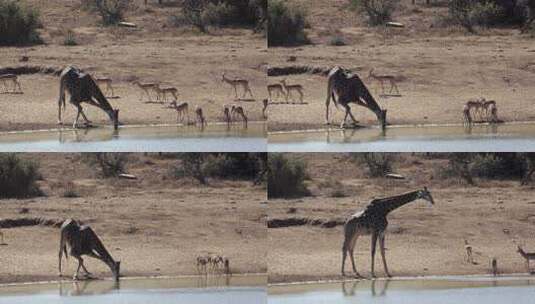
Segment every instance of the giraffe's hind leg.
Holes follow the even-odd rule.
[[[376,232],[373,232],[371,238],[371,277],[375,278],[374,265],[375,254],[376,250],[376,246],[378,238],[378,236]]]
[[[379,242],[382,259],[383,264],[385,273],[388,277],[392,277],[391,276],[388,270],[385,254],[385,234],[384,232],[379,235]]]
[[[356,277],[360,277],[360,275],[357,270],[356,267],[354,257],[354,251],[358,235],[356,235],[351,241],[349,245],[349,253],[352,265],[352,268],[354,273]]]
[[[76,271],[73,276],[73,280],[78,280],[78,278],[79,272],[81,267],[84,267],[85,270],[85,266],[83,264],[83,259],[79,256],[75,256],[75,258],[76,258],[78,262],[78,266]]]

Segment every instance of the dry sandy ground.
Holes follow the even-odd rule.
[[[297,199],[277,199],[269,200],[268,220],[296,218],[327,221],[331,220],[342,221],[355,212],[361,210],[374,198],[398,194],[428,186],[436,203],[433,207],[421,199],[392,212],[388,217],[389,223],[386,238],[386,255],[390,272],[394,276],[446,275],[459,274],[489,274],[492,257],[497,258],[499,271],[503,273],[513,273],[526,272],[525,261],[517,252],[512,239],[523,245],[527,251],[535,251],[535,214],[533,210],[533,186],[520,186],[517,181],[493,181],[477,180],[477,187],[464,186],[456,180],[440,178],[437,171],[448,163],[445,159],[429,159],[405,154],[400,162],[394,166],[394,171],[406,176],[407,180],[373,179],[367,177],[365,171],[347,160],[343,154],[295,154],[291,157],[307,160],[310,179],[308,183],[313,196]],[[343,226],[339,225],[334,228],[308,225],[268,229],[268,241],[270,250],[268,256],[269,278],[270,283],[326,279],[340,279],[341,253],[343,238]],[[370,277],[370,237],[362,237],[357,242],[355,257],[358,271],[365,277]],[[464,238],[473,246],[475,265],[469,264],[465,259]],[[333,197],[336,180],[340,180],[345,197]],[[376,254],[376,276],[384,276],[380,254]],[[346,271],[351,274],[351,265],[347,260]]]
[[[269,48],[270,66],[283,67],[295,65],[328,68],[338,65],[351,69],[361,77],[381,106],[388,110],[388,120],[389,124],[444,123],[462,123],[462,106],[468,99],[482,97],[497,101],[499,118],[505,121],[527,121],[535,119],[534,95],[535,67],[535,50],[532,37],[520,35],[518,29],[483,30],[477,35],[467,35],[459,29],[431,27],[436,21],[435,15],[446,15],[447,7],[429,7],[419,4],[415,6],[404,0],[402,9],[393,19],[407,25],[404,29],[390,29],[386,40],[383,28],[368,28],[362,19],[346,9],[346,0],[312,1],[290,0],[304,6],[309,15],[311,28],[307,30],[313,44],[297,47]],[[325,121],[326,77],[309,74],[269,77],[269,83],[276,83],[286,76],[288,83],[304,85],[306,105],[274,105],[270,107],[269,127],[271,131],[313,128],[321,126]],[[366,77],[373,67],[377,74],[394,75],[398,80],[398,86],[402,97],[381,96],[378,83]],[[363,125],[377,124],[375,115],[364,108],[354,105],[352,110]],[[337,35],[346,41],[346,46],[329,46],[329,40]],[[334,120],[338,125],[343,117],[343,111],[337,111],[331,105]],[[288,62],[290,55],[298,59],[294,62]]]
[[[169,7],[161,8],[153,4],[145,9],[143,5],[127,14],[127,20],[138,24],[136,29],[99,27],[99,18],[79,9],[79,1],[48,1],[29,0],[21,2],[27,2],[41,10],[44,27],[42,36],[47,44],[25,48],[6,47],[0,48],[0,68],[20,66],[19,58],[26,54],[30,59],[27,65],[60,67],[72,65],[85,69],[95,76],[113,78],[116,98],[109,99],[114,108],[120,108],[120,121],[125,124],[176,123],[176,112],[159,103],[148,103],[139,99],[141,91],[130,82],[137,80],[144,82],[160,82],[165,87],[173,86],[177,88],[180,102],[187,101],[190,105],[190,117],[194,120],[193,109],[197,106],[202,106],[209,122],[222,120],[222,106],[231,102],[243,105],[250,120],[262,120],[261,101],[265,95],[265,65],[267,53],[265,40],[261,35],[245,29],[212,30],[210,34],[203,35],[168,25],[170,15],[178,12],[178,8]],[[32,74],[19,76],[25,94],[0,94],[0,130],[14,130],[43,128],[55,126],[57,119],[57,103],[59,87],[59,78],[42,74]],[[224,71],[230,77],[241,77],[249,80],[255,99],[248,101],[234,101],[234,94],[228,85],[221,82],[221,76]],[[109,123],[106,114],[90,106],[86,106],[88,117],[96,123]],[[80,45],[68,47],[62,45],[67,29],[72,29]],[[76,113],[74,108],[68,103],[64,121],[70,126]]]
[[[195,260],[198,255],[215,254],[223,255],[229,258],[232,271],[236,273],[266,273],[267,251],[265,213],[261,204],[266,201],[265,190],[260,187],[253,187],[251,182],[231,181],[212,181],[209,186],[200,186],[192,181],[170,179],[168,169],[178,161],[154,156],[133,155],[127,171],[137,176],[138,180],[99,179],[90,167],[81,162],[79,155],[67,154],[23,155],[39,160],[44,180],[39,183],[47,196],[20,200],[10,199],[1,201],[0,219],[30,217],[42,217],[52,219],[76,218],[92,226],[114,258],[121,261],[121,272],[123,276],[144,275],[186,275],[197,274]],[[41,226],[2,229],[7,246],[0,246],[0,283],[57,279],[58,268],[59,229]],[[97,260],[85,258],[87,268],[99,277],[110,276],[109,268]],[[74,182],[74,189],[81,196],[76,198],[65,198],[62,194],[68,181]],[[70,277],[77,265],[71,257],[63,273]],[[22,208],[28,208],[29,213],[21,214]]]

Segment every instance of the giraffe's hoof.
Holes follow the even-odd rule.
[[[388,278],[392,278],[392,275],[389,273],[386,274]]]

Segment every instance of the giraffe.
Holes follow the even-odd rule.
[[[65,89],[70,93],[70,103],[77,108],[77,115],[72,127],[76,129],[80,115],[83,117],[88,125],[90,122],[85,115],[82,108],[81,103],[85,102],[89,104],[97,107],[107,113],[116,130],[119,124],[118,119],[119,109],[113,109],[99,88],[95,80],[89,75],[74,67],[70,66],[63,70],[60,76],[60,87],[58,103],[58,124],[63,124],[61,116],[62,110],[65,111]]]
[[[70,250],[69,254],[78,260],[78,266],[77,270],[73,276],[73,280],[77,279],[81,267],[87,275],[91,275],[83,263],[82,255],[86,255],[100,260],[106,264],[110,269],[116,281],[119,279],[120,262],[113,259],[96,234],[89,226],[80,226],[79,223],[72,219],[66,219],[61,227],[59,253],[59,276],[62,276],[61,261],[64,252],[67,259],[67,246],[69,246]]]
[[[379,241],[380,248],[384,269],[387,276],[391,277],[387,267],[384,244],[387,225],[388,225],[387,216],[390,212],[406,204],[418,199],[422,199],[426,200],[432,204],[434,204],[431,194],[425,186],[423,189],[410,192],[400,195],[372,200],[363,211],[358,212],[349,217],[344,226],[344,240],[342,250],[342,266],[341,270],[342,276],[345,276],[344,266],[347,255],[349,254],[351,261],[353,270],[357,276],[360,276],[356,269],[353,255],[356,242],[359,236],[364,235],[371,235],[371,275],[375,278],[374,267],[374,260],[377,241]]]
[[[347,118],[349,115],[355,124],[357,121],[351,112],[349,105],[352,102],[367,108],[376,114],[377,118],[380,123],[383,130],[386,128],[386,109],[382,110],[358,75],[352,74],[349,71],[337,66],[330,71],[328,75],[328,87],[326,103],[326,124],[329,124],[329,108],[331,97],[333,98],[335,107],[338,108],[338,104],[342,106],[345,110],[345,116],[340,126],[342,128],[344,128]],[[339,96],[337,101],[335,95]]]

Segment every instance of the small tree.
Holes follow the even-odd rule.
[[[41,26],[38,11],[22,5],[17,2],[10,0],[0,0],[0,45],[16,45],[35,44],[42,43],[42,41],[36,29]]]
[[[101,17],[104,25],[114,25],[124,20],[124,16],[127,10],[132,6],[133,0],[84,0],[84,7],[96,11]]]
[[[350,3],[353,8],[359,11],[365,13],[368,17],[370,25],[380,25],[385,23],[391,21],[393,13],[399,4],[399,0],[350,0]]]
[[[207,154],[203,153],[181,153],[179,156],[182,162],[182,171],[183,175],[192,177],[198,180],[202,185],[207,184],[205,170],[203,165],[205,161]]]
[[[201,32],[206,33],[206,27],[205,23],[203,19],[203,13],[204,9],[208,2],[209,1],[203,0],[184,0],[182,4],[183,15],[186,22],[198,28]]]
[[[353,160],[359,164],[367,165],[369,174],[372,177],[383,177],[387,174],[392,172],[392,164],[395,159],[395,155],[390,153],[352,153],[351,156]]]
[[[289,197],[296,197],[309,195],[309,191],[304,183],[306,175],[306,166],[304,162],[298,160],[286,158],[283,154],[270,154],[268,160],[268,198]]]
[[[268,4],[268,45],[273,46],[307,44],[309,41],[304,30],[306,23],[306,13],[301,9],[294,6],[289,6],[284,2],[280,0],[270,0]]]

